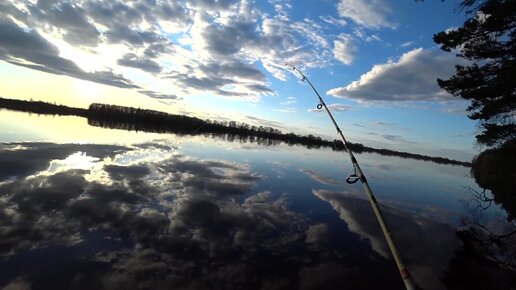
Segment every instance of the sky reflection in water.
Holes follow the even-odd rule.
[[[130,144],[63,144],[44,142],[2,143],[0,151],[0,286],[31,287],[35,289],[207,289],[343,289],[402,289],[402,284],[371,209],[359,184],[347,185],[343,181],[351,168],[342,153],[285,146],[257,147],[251,144],[228,143],[202,137],[160,136],[166,139]],[[467,168],[447,166],[370,154],[360,154],[359,159],[381,204],[395,240],[417,283],[428,289],[442,289],[439,279],[457,247],[456,228],[464,210],[463,200],[468,198],[465,186],[475,187]]]

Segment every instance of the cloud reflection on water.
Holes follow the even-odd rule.
[[[14,170],[4,170],[0,187],[0,264],[9,269],[0,275],[0,286],[27,286],[55,288],[77,287],[82,288],[131,289],[268,288],[319,288],[330,283],[347,280],[352,274],[340,275],[349,272],[335,254],[328,250],[328,232],[323,223],[312,225],[308,216],[291,210],[286,196],[278,196],[269,191],[254,192],[253,188],[263,177],[252,171],[249,164],[219,160],[204,160],[182,155],[164,146],[148,146],[62,145],[47,143],[4,144],[0,157]],[[76,166],[67,161],[80,157],[96,166]],[[40,257],[29,264],[25,261],[26,257]],[[52,260],[54,267],[44,267]],[[53,255],[56,251],[68,254]],[[58,274],[66,268],[66,274]],[[240,202],[236,197],[245,197]]]
[[[329,177],[324,175],[319,172],[314,170],[304,169],[300,169],[300,173],[301,172],[305,174],[314,180],[320,183],[328,185],[340,185],[343,183],[342,182]]]
[[[345,285],[353,289],[375,289],[380,286],[395,288],[403,286],[390,259],[367,202],[355,196],[326,190],[314,190],[310,206],[314,210],[329,202],[347,225],[331,220],[331,213],[324,219],[316,218],[307,212],[298,212],[292,205],[291,193],[281,195],[274,191],[274,180],[267,181],[250,163],[213,159],[203,159],[184,155],[181,149],[161,143],[147,143],[129,146],[55,144],[49,143],[2,144],[0,158],[8,164],[19,165],[12,170],[4,170],[0,185],[0,266],[8,270],[0,274],[0,288],[10,284],[31,285],[35,288],[120,289],[325,289],[340,288]],[[385,211],[387,219],[393,223],[393,233],[408,256],[407,262],[422,281],[434,274],[433,282],[446,258],[448,247],[452,252],[454,239],[436,239],[433,234],[455,237],[451,228],[420,218],[412,219],[393,207]],[[339,183],[313,170],[300,171],[328,186]],[[415,245],[408,244],[408,237],[415,234],[428,241]],[[377,282],[362,283],[374,271]],[[89,162],[87,167],[80,162],[66,162],[78,158]],[[267,188],[258,185],[271,181]]]
[[[381,209],[400,253],[415,279],[419,284],[430,289],[440,289],[444,288],[435,278],[446,268],[449,259],[458,243],[454,228],[422,217],[411,216],[397,208],[382,205]],[[362,238],[369,241],[373,250],[386,258],[392,257],[380,227],[369,202],[355,192],[340,192],[320,189],[322,190],[313,190],[314,195],[327,202],[338,212],[340,217],[347,225],[349,230],[357,234]]]

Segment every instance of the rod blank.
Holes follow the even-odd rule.
[[[401,259],[398,251],[392,238],[391,233],[386,223],[383,215],[375,197],[368,183],[366,178],[361,169],[347,141],[333,116],[321,96],[307,77],[298,69],[292,65],[286,64],[302,76],[301,80],[304,81],[306,80],[319,99],[319,102],[316,108],[320,109],[324,108],[329,116],[343,142],[345,148],[347,152],[355,170],[355,174],[361,182],[367,195],[376,217],[379,223],[390,250],[393,256],[404,283],[407,290],[411,290],[415,289],[414,284],[405,265],[404,264]],[[356,180],[352,182],[353,184]]]

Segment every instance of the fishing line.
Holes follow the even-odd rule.
[[[320,110],[324,108],[335,127],[344,145],[345,150],[347,151],[353,165],[353,173],[346,178],[347,183],[352,184],[360,180],[368,197],[376,217],[379,223],[392,255],[393,255],[400,274],[407,290],[411,290],[415,289],[412,279],[410,276],[408,271],[401,259],[398,251],[395,245],[390,232],[376,199],[353,153],[350,148],[349,144],[343,134],[337,123],[323,99],[308,78],[298,69],[294,66],[287,63],[285,65],[289,67],[294,71],[298,72],[301,76],[301,81],[306,81],[310,86],[317,96],[319,101],[316,108]]]

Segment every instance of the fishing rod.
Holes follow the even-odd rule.
[[[398,251],[395,245],[390,232],[376,199],[353,153],[350,148],[349,144],[343,134],[337,123],[326,104],[314,86],[306,76],[299,69],[287,63],[284,65],[291,67],[291,69],[298,72],[301,76],[301,81],[307,81],[310,86],[317,96],[319,100],[316,108],[320,110],[324,108],[328,114],[342,140],[345,149],[348,153],[354,168],[354,173],[346,178],[346,182],[350,184],[354,183],[360,180],[366,192],[373,210],[381,228],[390,250],[394,258],[400,274],[407,290],[411,290],[415,289],[413,282],[407,269],[401,259]]]

